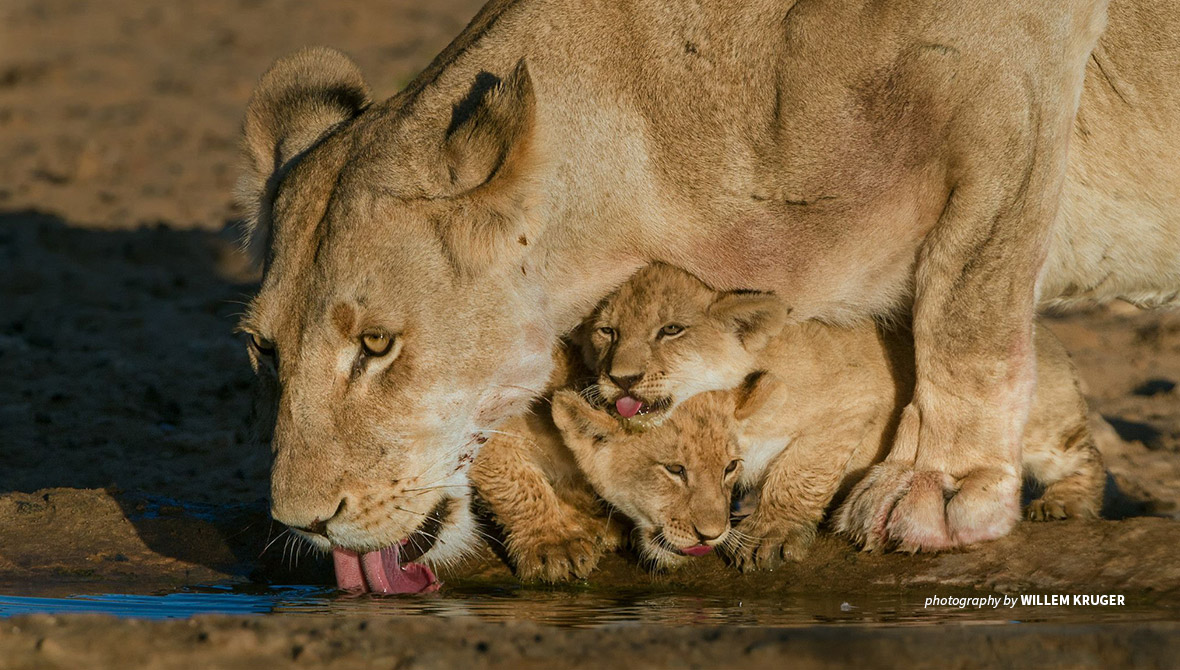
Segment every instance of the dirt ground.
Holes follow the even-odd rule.
[[[277,531],[265,519],[267,459],[249,440],[250,372],[234,318],[258,277],[236,250],[230,193],[235,176],[237,131],[254,81],[274,58],[304,45],[327,44],[344,49],[359,62],[379,98],[395,92],[455,35],[480,6],[481,0],[417,2],[235,0],[180,3],[8,0],[0,5],[0,593],[14,589],[130,588],[212,582],[229,578],[284,582],[324,580],[323,565],[311,559],[292,569],[281,549],[261,550]],[[1180,540],[1180,314],[1116,306],[1047,320],[1078,361],[1113,486],[1107,521],[1021,527],[1009,538],[979,549],[933,557],[859,556],[836,540],[824,539],[809,562],[790,576],[726,578],[719,588],[770,592],[863,584],[866,589],[934,584],[991,589],[1108,589],[1155,596],[1180,592],[1180,571],[1172,557]],[[171,667],[206,640],[223,639],[245,668],[254,655],[320,648],[307,642],[337,635],[342,648],[368,659],[350,624],[330,624],[317,633],[292,622],[239,623],[214,619],[168,625],[139,651],[157,667]],[[42,618],[0,621],[0,662],[68,667],[87,653],[96,663],[109,658],[112,631],[157,624]],[[726,648],[796,650],[802,659],[836,638],[819,631],[787,641],[774,632],[721,631],[701,650],[679,658],[659,656],[688,643],[674,635],[645,658],[658,665],[675,658],[707,664]],[[878,632],[857,642],[881,650],[918,649],[929,640],[916,634]],[[1152,649],[1175,651],[1174,628],[1107,629],[1108,640],[1169,639]],[[477,632],[509,645],[550,631],[523,626]],[[444,579],[508,574],[487,555]],[[389,666],[414,667],[413,655],[396,646],[369,649]],[[480,658],[465,647],[417,661],[427,667]],[[700,573],[676,578],[671,585],[688,590],[717,582]],[[588,633],[561,643],[603,652],[601,635]],[[609,649],[640,648],[645,632],[611,639]],[[1090,648],[1048,631],[1057,647],[1082,655]],[[1020,650],[1030,645],[1023,633],[996,631]],[[414,623],[425,637],[440,634],[429,621]],[[624,566],[607,573],[635,580]]]

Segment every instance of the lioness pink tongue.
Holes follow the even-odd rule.
[[[616,409],[620,415],[627,419],[635,416],[643,406],[642,401],[629,396],[622,396],[616,402]]]
[[[416,563],[409,563],[404,566],[400,565],[398,547],[394,546],[378,551],[361,554],[341,548],[333,548],[333,559],[338,587],[342,590],[364,593],[397,594],[430,592],[439,589],[439,582],[429,567]]]

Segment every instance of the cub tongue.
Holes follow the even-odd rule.
[[[686,555],[695,557],[704,556],[712,551],[712,547],[704,544],[699,544],[690,547],[684,548],[681,551]]]
[[[369,592],[383,594],[423,593],[438,590],[439,582],[429,567],[416,563],[409,563],[402,567],[399,561],[399,549],[397,545],[382,550],[361,554],[341,548],[333,548],[333,558],[338,587],[342,590],[364,593]]]
[[[642,401],[629,396],[622,396],[616,402],[616,409],[620,415],[627,419],[635,416],[643,406]]]

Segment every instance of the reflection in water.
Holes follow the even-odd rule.
[[[1095,622],[1129,620],[1138,621],[1178,618],[1176,608],[1144,603],[1137,606],[1130,598],[1126,607],[1018,607],[1011,609],[923,608],[924,594],[912,593],[866,596],[831,593],[794,595],[784,599],[744,599],[652,591],[538,590],[516,587],[455,588],[442,595],[383,597],[345,595],[331,589],[312,587],[232,587],[195,587],[161,595],[106,594],[59,597],[0,596],[0,617],[39,613],[95,613],[147,619],[184,618],[200,614],[262,614],[474,617],[491,621],[524,620],[559,626],[580,627],[638,624],[706,626],[769,626],[782,627],[837,623],[924,625],[951,622]]]

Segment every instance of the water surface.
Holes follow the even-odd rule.
[[[185,618],[204,614],[325,616],[330,615],[466,617],[490,621],[524,620],[567,627],[589,627],[646,624],[684,626],[761,626],[782,627],[840,624],[928,625],[945,623],[1100,622],[1180,620],[1180,607],[1129,596],[1124,607],[1077,607],[1073,606],[994,608],[923,607],[927,593],[863,594],[816,593],[762,599],[688,594],[641,588],[613,589],[535,589],[516,586],[449,587],[444,593],[399,597],[351,596],[326,587],[293,586],[215,585],[154,594],[115,593],[48,595],[25,592],[15,595],[0,595],[0,617],[34,614],[93,613],[143,619]],[[966,591],[954,595],[979,596],[978,592]],[[943,589],[939,595],[952,595]]]

